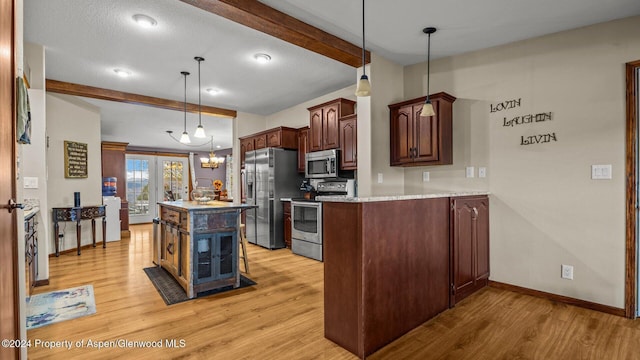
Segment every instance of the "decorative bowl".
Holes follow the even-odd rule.
[[[201,187],[197,187],[196,189],[192,191],[191,196],[192,200],[202,204],[202,203],[206,203],[210,201],[215,199],[215,191],[213,188]]]

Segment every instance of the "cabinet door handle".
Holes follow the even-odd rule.
[[[474,208],[472,209],[474,214],[474,217],[477,218],[478,216],[478,211],[476,207],[472,207]]]

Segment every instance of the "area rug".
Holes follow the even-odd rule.
[[[27,307],[26,326],[27,330],[41,327],[47,325],[96,313],[94,293],[92,285],[86,285],[78,287],[34,295],[26,299]]]
[[[186,293],[177,281],[167,271],[160,267],[156,266],[143,269],[167,305],[171,305],[182,302],[195,299],[188,298]],[[254,281],[242,275],[240,277],[240,285],[237,289],[232,286],[228,286],[203,292],[198,293],[196,298],[200,298],[246,287],[256,285]]]

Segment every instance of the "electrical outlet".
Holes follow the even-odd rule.
[[[564,280],[565,279],[573,280],[573,266],[569,265],[562,264],[561,267],[561,276]]]
[[[425,171],[424,170],[422,178],[423,182],[429,182],[430,180],[430,176],[429,172]]]
[[[486,167],[479,167],[478,172],[478,177],[481,178],[486,178]]]
[[[466,167],[466,177],[469,178],[474,178],[475,176],[475,168],[472,166],[468,166],[470,167]]]

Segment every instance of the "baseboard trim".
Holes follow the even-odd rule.
[[[602,312],[623,317],[626,317],[625,309],[591,302],[574,298],[541,291],[500,282],[489,280],[489,286],[496,288],[510,291],[558,302],[576,306],[588,309]]]
[[[61,255],[71,253],[77,253],[77,248],[70,248],[72,249],[63,250],[58,253]],[[93,247],[93,246],[92,242],[91,244],[82,245],[80,249],[81,251],[85,249],[88,249]],[[96,244],[95,248],[102,247],[102,245],[103,241],[97,241]],[[48,255],[51,258],[56,256],[55,252]]]
[[[130,238],[130,230],[121,230],[121,238]]]

